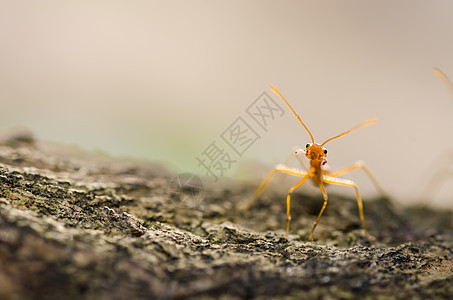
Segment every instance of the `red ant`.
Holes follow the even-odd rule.
[[[365,234],[372,240],[375,238],[368,234],[364,216],[362,200],[357,185],[352,181],[347,179],[339,178],[339,176],[357,169],[363,169],[380,190],[380,186],[364,163],[359,161],[352,165],[334,172],[330,172],[323,168],[327,161],[327,151],[324,147],[325,144],[335,139],[342,137],[358,128],[376,123],[377,119],[373,118],[361,123],[346,131],[325,141],[321,144],[315,143],[314,139],[310,131],[283,96],[274,86],[269,87],[283,100],[306,130],[311,138],[311,143],[306,144],[306,148],[295,150],[295,154],[303,153],[310,160],[310,168],[308,172],[278,164],[267,176],[256,191],[252,199],[245,207],[245,209],[250,209],[262,193],[264,189],[276,172],[280,172],[303,178],[297,184],[291,187],[287,195],[287,206],[286,229],[285,235],[289,234],[290,216],[290,200],[292,192],[304,183],[310,178],[315,185],[319,186],[324,198],[324,203],[315,221],[309,237],[309,241],[313,241],[313,233],[326,207],[328,198],[323,184],[329,184],[352,187],[355,190],[358,204],[359,212]]]

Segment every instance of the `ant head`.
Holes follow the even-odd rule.
[[[295,150],[296,154],[303,152],[310,161],[312,165],[318,166],[323,165],[327,162],[326,158],[327,150],[323,148],[325,144],[335,139],[342,137],[355,130],[364,126],[370,125],[376,123],[378,119],[373,118],[363,122],[344,132],[325,141],[321,144],[315,143],[312,135],[308,128],[283,96],[275,87],[271,86],[271,88],[285,103],[293,113],[298,120],[303,126],[305,128],[311,139],[312,143],[307,144],[305,149],[301,149]]]
[[[327,158],[326,160],[327,155],[327,151],[323,146],[316,143],[308,143],[305,148],[306,149],[299,149],[294,152],[297,154],[303,152],[305,155],[311,162],[316,163],[323,165],[327,163]]]

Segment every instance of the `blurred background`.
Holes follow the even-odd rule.
[[[179,172],[205,173],[196,160],[214,142],[236,161],[221,177],[237,177],[260,181],[275,164],[284,162],[294,146],[304,146],[311,139],[293,115],[269,89],[271,83],[280,90],[310,129],[316,141],[321,142],[371,117],[379,117],[379,122],[327,144],[329,163],[334,170],[361,160],[366,162],[392,197],[402,203],[415,203],[423,192],[427,181],[439,170],[453,169],[453,120],[453,98],[442,81],[432,74],[433,67],[439,68],[448,76],[453,77],[453,1],[399,1],[151,1],[13,1],[3,0],[0,11],[0,128],[5,129],[19,124],[31,129],[38,139],[75,145],[88,150],[100,150],[113,155],[163,163]],[[260,136],[240,157],[230,149],[221,136],[239,116]],[[245,111],[265,90],[286,113],[274,118],[264,130]],[[431,196],[433,206],[453,208],[453,176]],[[376,191],[366,176],[359,171],[345,177],[356,180],[366,198],[376,195]],[[353,191],[331,188],[354,196]]]

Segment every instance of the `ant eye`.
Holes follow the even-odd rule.
[[[324,150],[324,154],[327,154],[328,151],[325,149]]]
[[[310,147],[312,145],[308,143],[307,145],[306,143],[306,148]]]

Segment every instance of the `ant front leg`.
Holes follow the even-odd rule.
[[[266,177],[255,192],[254,195],[250,201],[242,207],[243,209],[247,210],[251,208],[256,202],[259,197],[262,193],[267,185],[274,175],[278,172],[280,172],[288,174],[295,176],[303,177],[308,179],[310,177],[308,173],[295,168],[291,168],[284,166],[286,165],[279,164],[274,167],[274,168]]]
[[[372,241],[376,240],[375,239],[372,235],[369,234],[365,223],[365,219],[363,209],[363,205],[361,197],[357,186],[353,181],[346,179],[334,177],[330,176],[323,176],[322,181],[322,182],[330,184],[344,186],[348,186],[354,188],[356,192],[357,201],[358,205],[360,218],[362,222],[365,235]]]
[[[300,153],[304,152],[299,150],[302,150],[298,147],[293,147],[293,148],[286,159],[284,164],[287,165],[292,158],[295,158],[304,171],[309,172],[309,168],[304,162],[304,161],[301,156]]]

